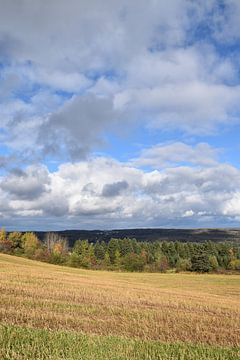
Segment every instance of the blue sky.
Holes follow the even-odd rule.
[[[240,171],[239,167],[240,99],[240,4],[238,0],[196,0],[146,1],[76,0],[51,0],[47,2],[24,0],[0,1],[0,225],[10,229],[52,230],[73,228],[78,229],[149,227],[238,227],[240,218]]]

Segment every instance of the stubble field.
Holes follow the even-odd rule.
[[[47,264],[16,257],[0,254],[0,358],[5,359],[151,359],[240,359],[240,276],[236,275],[159,274],[137,273],[123,273],[83,270]]]

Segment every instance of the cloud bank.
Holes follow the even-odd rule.
[[[181,226],[190,218],[192,223],[196,226],[202,226],[224,220],[225,225],[236,224],[239,220],[240,178],[240,171],[229,165],[216,164],[207,168],[182,166],[161,170],[144,171],[137,168],[112,159],[99,157],[90,161],[84,161],[73,164],[69,163],[62,164],[56,172],[50,172],[40,164],[38,168],[28,167],[25,173],[15,172],[0,180],[0,203],[6,205],[1,208],[1,219],[14,219],[18,226],[32,218],[34,225],[37,217],[40,225],[45,223],[46,228],[65,228],[67,222],[75,227],[86,228],[92,228],[92,224],[101,228],[144,226],[143,224],[150,226]]]

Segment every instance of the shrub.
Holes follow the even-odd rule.
[[[216,257],[216,256],[213,255],[209,257],[209,262],[212,270],[217,270],[219,267],[218,261]]]
[[[81,267],[81,256],[75,252],[72,252],[68,257],[67,265],[68,265],[72,267]]]
[[[191,270],[192,265],[190,259],[185,259],[179,258],[178,262],[177,260],[176,269],[178,271],[187,271]]]
[[[240,259],[234,259],[236,260],[231,260],[231,262],[229,264],[229,269],[234,270],[240,270]]]

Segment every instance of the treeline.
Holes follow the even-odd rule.
[[[214,272],[229,271],[229,270],[240,271],[240,244],[227,242],[216,243],[211,241],[200,243],[188,242],[184,243],[180,242],[139,242],[135,239],[123,238],[125,239],[112,239],[108,242],[100,241],[102,242],[91,243],[87,240],[77,240],[74,245],[73,248],[69,249],[67,240],[54,233],[47,233],[43,242],[39,240],[35,234],[31,232],[26,233],[12,232],[8,234],[3,228],[0,232],[0,251],[7,253],[56,264],[68,265],[69,266],[90,269],[98,269],[128,271],[132,271],[165,272],[169,270],[180,271]]]

